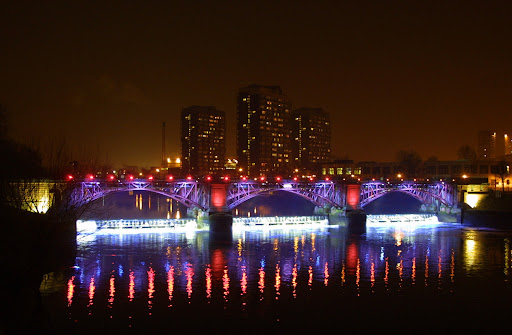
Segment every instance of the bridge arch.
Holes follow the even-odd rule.
[[[274,192],[285,192],[297,195],[311,202],[316,206],[322,206],[329,205],[335,207],[342,207],[341,195],[333,183],[325,183],[325,185],[317,184],[305,186],[297,183],[284,183],[271,186],[264,186],[253,183],[244,183],[242,188],[238,187],[233,187],[228,194],[227,199],[227,206],[229,210],[231,210],[247,201],[260,195],[267,194]]]
[[[92,201],[96,200],[104,196],[116,193],[130,191],[145,191],[159,194],[177,201],[188,208],[198,208],[204,211],[208,209],[209,192],[207,187],[203,184],[191,181],[181,181],[157,183],[142,181],[132,181],[123,183],[81,182],[72,195],[72,202],[76,205],[80,206]]]
[[[313,199],[312,198],[300,193],[282,189],[267,189],[259,192],[255,192],[240,198],[235,201],[228,203],[228,208],[231,210],[251,199],[255,198],[262,195],[274,193],[272,192],[284,192],[292,194],[295,194],[305,199],[306,199],[312,203],[316,206],[321,206],[321,204]]]
[[[371,183],[364,184],[361,190],[360,206],[363,207],[372,202],[391,192],[400,192],[409,195],[414,198],[425,204],[431,205],[432,204],[438,205],[453,206],[456,198],[455,193],[455,189],[452,185],[448,185],[444,183],[420,184],[418,183],[404,182],[399,184]]]
[[[428,204],[428,202],[422,197],[416,194],[410,192],[399,190],[391,190],[389,191],[380,193],[369,198],[364,201],[361,202],[361,207],[365,207],[371,203],[385,196],[390,194],[395,193],[405,194],[419,201],[423,204]]]
[[[201,209],[206,210],[202,205],[194,202],[179,195],[155,189],[149,188],[134,188],[132,189],[123,189],[109,190],[102,193],[99,193],[91,197],[87,202],[92,202],[101,198],[107,196],[119,193],[123,193],[133,191],[143,191],[161,195],[174,200],[182,204],[188,208],[192,208],[196,207]]]

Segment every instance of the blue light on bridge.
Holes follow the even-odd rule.
[[[78,235],[109,234],[133,234],[146,233],[183,232],[187,233],[196,231],[198,227],[195,219],[153,219],[149,220],[89,220],[83,221],[78,219],[76,223]]]
[[[402,224],[410,226],[415,225],[433,225],[440,224],[436,215],[434,214],[390,214],[376,215],[368,214],[366,226],[374,226],[376,227],[390,225],[398,225]]]
[[[208,230],[208,227],[199,228],[196,220],[189,218],[187,219],[165,219],[131,220],[77,220],[76,225],[78,235],[87,236],[98,234],[102,235],[107,234],[129,234],[152,233],[166,233],[170,232],[181,233],[193,233],[199,230]],[[323,216],[282,216],[278,217],[263,217],[241,218],[233,218],[233,230],[240,230],[254,229],[258,230],[281,229],[301,229],[331,227],[339,227],[337,226],[330,226],[327,217]]]

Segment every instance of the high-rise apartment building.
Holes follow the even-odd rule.
[[[487,130],[485,131],[478,131],[478,158],[485,159],[492,159],[496,158],[496,132]]]
[[[190,106],[182,110],[181,115],[181,143],[182,163],[183,171],[195,175],[202,175],[211,174],[224,169],[225,151],[225,113],[212,106]]]
[[[504,134],[504,155],[511,155],[512,153],[512,132],[508,132]]]
[[[242,172],[250,176],[265,175],[276,175],[281,174],[286,175],[290,173],[291,163],[291,106],[290,102],[279,86],[271,86],[251,85],[240,89],[237,98],[237,155]]]
[[[319,174],[321,169],[321,164],[329,161],[331,152],[331,126],[329,114],[321,108],[300,108],[292,112],[291,125],[292,123],[292,146],[293,168],[307,174]]]

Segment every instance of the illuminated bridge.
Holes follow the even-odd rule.
[[[280,191],[292,193],[309,200],[316,206],[353,209],[358,209],[362,208],[371,202],[391,192],[400,192],[408,194],[426,204],[433,205],[438,208],[442,205],[451,207],[457,204],[457,188],[455,184],[443,182],[418,182],[404,181],[394,182],[370,181],[353,184],[327,180],[305,181],[288,180],[268,181],[262,182],[250,180],[244,180],[217,182],[198,181],[190,178],[181,180],[147,180],[143,179],[127,180],[91,180],[74,182],[76,186],[71,196],[72,204],[81,205],[117,192],[136,191],[148,191],[160,194],[173,199],[190,208],[213,211],[228,212],[248,200],[261,195]]]

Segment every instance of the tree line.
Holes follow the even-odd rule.
[[[423,161],[420,154],[413,150],[400,150],[397,154],[396,159],[402,170],[407,176],[422,176],[425,163],[432,163],[438,161],[437,157],[433,156],[429,157],[427,160]],[[510,165],[505,159],[501,159],[493,164],[491,171],[496,177],[500,179],[503,190],[505,186],[505,182],[510,173]],[[478,159],[478,157],[475,149],[466,144],[461,146],[457,150],[457,159],[468,161],[469,164],[474,164]]]
[[[38,212],[42,210],[40,205],[42,192],[49,193],[44,195],[49,204],[44,210],[51,214],[56,213],[60,216],[72,215],[76,216],[85,209],[69,202],[70,194],[76,186],[72,183],[63,182],[66,174],[83,175],[91,171],[97,171],[110,168],[107,163],[100,164],[100,153],[91,154],[84,150],[77,154],[73,152],[65,138],[57,138],[33,139],[26,143],[19,142],[9,136],[9,114],[6,108],[0,104],[0,155],[3,159],[0,165],[0,205]]]

